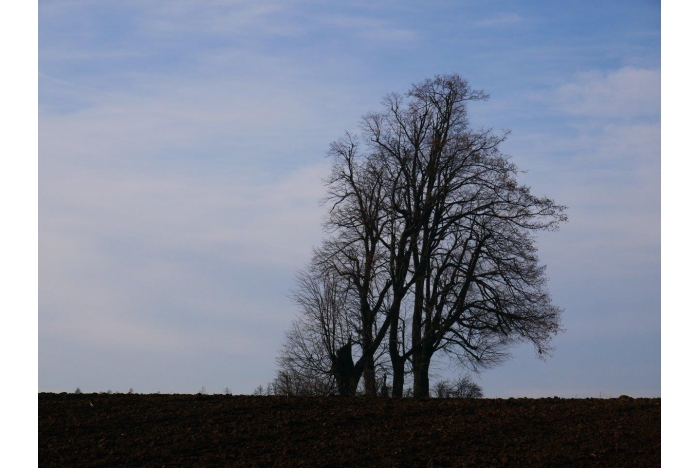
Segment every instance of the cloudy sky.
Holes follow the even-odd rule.
[[[375,2],[143,0],[41,0],[39,10],[39,391],[82,391],[195,392],[204,387],[210,392],[249,393],[274,378],[276,352],[296,311],[288,297],[295,269],[303,267],[320,240],[327,147],[347,130],[354,131],[362,114],[378,109],[383,95],[440,73],[461,73],[476,89],[484,89],[492,98],[471,108],[473,124],[513,131],[503,148],[525,172],[520,180],[567,207],[570,221],[558,232],[539,236],[540,259],[547,267],[553,301],[564,308],[564,333],[555,338],[556,353],[543,363],[530,346],[515,347],[511,361],[478,377],[486,396],[661,396],[660,297],[660,5],[658,1],[491,1]],[[435,366],[435,378],[460,373],[446,363]]]

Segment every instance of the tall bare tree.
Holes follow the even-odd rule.
[[[394,292],[391,312],[390,351],[394,368],[394,395],[398,397],[403,387],[402,376],[405,360],[411,360],[414,376],[414,395],[420,398],[429,396],[428,370],[433,353],[440,350],[453,353],[475,366],[486,366],[499,361],[504,356],[503,349],[516,340],[532,341],[540,354],[546,353],[549,338],[559,330],[561,310],[552,305],[545,287],[544,269],[539,267],[531,232],[554,228],[566,219],[564,207],[556,205],[551,199],[531,196],[529,188],[516,183],[517,168],[497,149],[507,135],[496,135],[491,130],[473,129],[469,124],[467,102],[488,99],[483,91],[474,90],[458,75],[436,77],[414,86],[405,96],[390,94],[384,100],[385,111],[364,117],[363,131],[373,159],[387,177],[385,208],[393,222],[388,236],[383,237],[389,256]],[[400,343],[401,320],[400,307],[410,289],[412,309],[410,313],[410,344]]]
[[[383,111],[363,117],[361,139],[349,134],[331,145],[333,170],[327,181],[329,212],[325,225],[331,236],[315,253],[312,274],[305,276],[295,297],[308,318],[293,340],[308,361],[314,356],[328,375],[334,375],[340,394],[353,394],[362,374],[366,390],[376,395],[375,361],[386,343],[392,367],[392,396],[402,397],[407,363],[414,379],[413,394],[419,398],[429,396],[429,369],[432,357],[441,351],[475,370],[493,365],[506,358],[508,346],[521,341],[531,342],[541,356],[549,353],[551,337],[559,331],[561,310],[551,303],[543,266],[539,265],[533,236],[537,231],[554,229],[566,220],[565,209],[547,198],[532,195],[529,188],[517,182],[518,169],[498,148],[508,135],[470,126],[467,104],[489,98],[483,91],[474,90],[458,75],[435,77],[412,87],[406,95],[390,94],[383,100]],[[330,291],[343,301],[318,300]],[[326,311],[330,302],[337,304],[331,321]],[[352,354],[355,343],[359,348],[356,362]]]

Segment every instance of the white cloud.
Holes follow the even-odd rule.
[[[660,114],[660,90],[661,74],[659,69],[645,69],[626,67],[606,74],[598,71],[578,75],[574,82],[563,85],[555,91],[554,100],[556,107],[569,114],[587,116],[609,118],[658,118]]]

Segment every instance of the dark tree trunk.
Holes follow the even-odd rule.
[[[392,364],[393,377],[392,392],[392,396],[399,398],[403,397],[403,389],[405,378],[405,358],[399,355],[398,346],[395,347],[390,345],[390,356]]]
[[[372,396],[377,396],[377,389],[376,374],[374,358],[370,357],[364,369],[363,374],[363,378],[365,390],[365,395]]]
[[[392,315],[389,333],[389,352],[392,365],[393,376],[392,393],[392,397],[401,398],[403,397],[403,388],[405,377],[405,372],[404,368],[405,360],[400,354],[399,348],[398,327],[398,310],[399,304],[397,301],[392,309]]]
[[[394,362],[392,359],[393,376],[392,393],[392,397],[401,398],[403,397],[403,389],[405,377],[404,364],[404,360],[400,358],[399,362]]]
[[[338,391],[340,396],[354,396],[359,382],[359,378],[354,371],[355,369],[352,356],[352,344],[349,342],[340,348],[332,359],[332,371],[338,385]]]
[[[414,398],[428,398],[430,395],[429,368],[432,355],[427,348],[421,348],[414,356],[413,362],[414,364]]]

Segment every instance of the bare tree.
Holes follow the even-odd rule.
[[[386,217],[391,220],[387,236],[381,237],[388,254],[393,292],[393,303],[389,313],[391,324],[389,349],[394,367],[394,395],[398,397],[403,388],[402,374],[405,361],[410,360],[414,375],[414,393],[417,398],[429,396],[429,367],[432,356],[440,350],[453,354],[474,367],[493,365],[506,357],[505,348],[516,341],[531,341],[541,355],[546,354],[550,337],[559,331],[561,309],[552,305],[545,287],[544,267],[539,267],[531,231],[552,229],[565,220],[564,207],[555,205],[551,199],[531,196],[529,188],[518,184],[516,178],[518,170],[498,148],[508,135],[496,135],[491,130],[473,129],[468,121],[467,102],[487,99],[487,94],[473,89],[459,75],[439,76],[415,86],[404,96],[389,94],[384,101],[384,112],[366,115],[363,122],[363,131],[374,165],[383,168]],[[410,290],[410,344],[406,346],[400,311]]]
[[[348,291],[341,283],[340,278],[330,271],[318,268],[319,261],[312,261],[307,270],[298,272],[296,279],[297,286],[292,296],[301,309],[299,314],[292,324],[277,360],[280,368],[277,379],[278,383],[286,388],[294,382],[298,382],[302,386],[314,383],[313,387],[319,387],[317,380],[323,383],[322,387],[330,392],[334,384],[340,395],[353,394],[357,384],[353,371],[351,344],[354,327],[351,316],[347,313]]]
[[[498,148],[508,135],[470,126],[467,104],[489,98],[483,91],[474,90],[458,75],[435,77],[412,87],[406,95],[390,94],[383,100],[384,111],[364,116],[361,139],[349,134],[331,145],[333,169],[327,181],[329,210],[325,226],[331,236],[315,252],[311,268],[300,276],[294,298],[303,310],[289,333],[281,357],[285,366],[320,376],[333,376],[340,394],[354,394],[362,375],[366,392],[377,394],[376,364],[387,348],[391,366],[393,397],[403,396],[406,372],[412,373],[414,397],[429,397],[429,366],[435,353],[444,353],[475,371],[503,361],[512,343],[530,341],[541,357],[550,352],[550,338],[560,330],[561,309],[551,303],[543,267],[538,262],[534,232],[553,229],[566,220],[565,209],[547,198],[532,195],[529,188],[517,183],[518,169]]]

